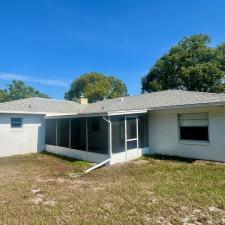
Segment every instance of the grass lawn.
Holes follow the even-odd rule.
[[[45,154],[32,154],[30,155],[10,157],[0,159],[0,225],[28,225],[47,224],[51,225],[64,224],[182,224],[225,224],[225,164],[200,161],[187,162],[178,160],[154,158],[146,158],[125,164],[102,168],[85,175],[78,175],[91,164],[79,161],[74,161]]]

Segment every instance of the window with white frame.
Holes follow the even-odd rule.
[[[209,132],[208,125],[209,127],[208,117],[208,113],[186,113],[184,114],[179,114],[178,116],[179,128],[180,140],[186,140],[205,141],[209,141]]]
[[[22,126],[22,118],[18,117],[12,117],[11,120],[11,128],[21,128]]]

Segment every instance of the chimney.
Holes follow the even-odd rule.
[[[82,105],[87,105],[88,103],[88,99],[86,98],[82,95],[78,98],[76,97],[72,100]]]

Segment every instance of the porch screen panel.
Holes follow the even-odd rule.
[[[134,141],[127,141],[127,150],[136,149],[137,147],[137,140],[132,140]]]
[[[71,121],[71,148],[74,149],[85,151],[86,151],[86,118],[72,118]]]
[[[88,119],[88,151],[102,154],[108,154],[108,123],[105,121],[104,121],[102,117],[91,117],[89,118]]]
[[[138,117],[138,129],[139,143],[139,147],[142,148],[149,147],[148,140],[148,114],[145,114]]]
[[[123,116],[113,116],[112,118],[111,116],[112,130],[112,152],[115,153],[124,152],[125,150],[125,117]]]
[[[137,138],[137,134],[136,121],[136,117],[127,117],[127,139],[132,139]]]
[[[49,145],[56,145],[56,119],[47,119],[46,122],[46,128],[45,139],[45,143]]]
[[[69,147],[69,118],[64,119],[64,118],[62,119],[57,119],[57,146],[64,147],[70,148]]]

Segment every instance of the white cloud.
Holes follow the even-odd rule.
[[[40,84],[52,86],[58,86],[65,87],[69,86],[69,82],[64,80],[52,79],[37,78],[32,76],[23,75],[15,73],[9,73],[1,72],[0,75],[0,80],[4,80],[8,81],[15,80],[21,80],[27,82]]]

